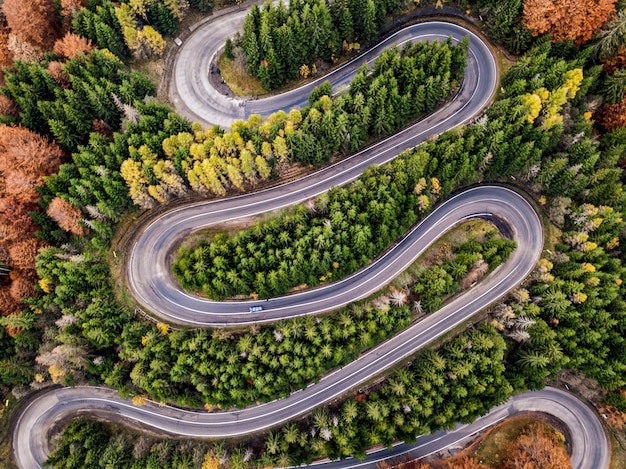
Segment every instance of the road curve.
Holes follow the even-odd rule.
[[[341,295],[341,302],[336,301],[341,285],[272,300],[263,304],[264,312],[251,317],[248,312],[253,302],[216,302],[204,300],[182,292],[171,273],[171,255],[183,238],[191,232],[220,222],[262,213],[298,203],[354,180],[370,165],[387,163],[402,151],[415,146],[432,136],[464,123],[479,114],[491,98],[497,84],[497,66],[491,50],[478,36],[458,25],[438,21],[414,25],[401,30],[367,53],[333,72],[330,77],[335,84],[345,82],[363,61],[371,60],[386,47],[411,40],[441,39],[451,35],[456,41],[470,34],[470,45],[464,81],[458,94],[434,113],[414,125],[331,166],[296,181],[265,190],[230,198],[198,203],[168,212],[142,229],[127,258],[127,284],[134,298],[147,310],[166,321],[183,325],[225,326],[267,322],[307,314],[313,314],[334,309],[364,296],[375,289],[371,282],[357,287],[354,279],[343,282],[344,294],[350,282],[350,295]],[[315,83],[277,96],[247,103],[245,109],[234,104],[232,99],[217,93],[206,79],[205,54],[211,56],[233,30],[232,22],[243,13],[237,12],[216,24],[212,22],[199,29],[186,41],[176,61],[174,82],[181,100],[186,99],[182,109],[195,109],[189,117],[197,118],[200,113],[213,117],[220,108],[222,114],[210,120],[225,123],[223,118],[241,110],[266,114],[279,109],[303,104]],[[387,269],[387,279],[379,280],[379,288],[392,277]]]
[[[169,255],[183,236],[204,219],[218,222],[269,210],[282,202],[281,197],[248,205],[232,199],[223,200],[221,205],[232,203],[234,207],[208,211],[205,203],[170,211],[146,227],[129,255],[129,271],[128,282],[135,298],[161,319],[174,323],[191,326],[223,326],[270,322],[286,318],[332,310],[369,295],[380,288],[409,266],[429,246],[447,231],[464,220],[480,217],[495,218],[506,225],[518,247],[507,262],[478,287],[471,290],[435,317],[443,323],[463,321],[498,298],[523,281],[534,266],[543,248],[542,225],[532,206],[521,196],[512,190],[497,186],[480,186],[465,191],[445,201],[390,250],[365,268],[342,280],[322,287],[265,301],[215,302],[190,295],[181,290],[173,277],[168,263]],[[249,314],[249,306],[262,305],[264,309],[259,313]]]
[[[123,420],[172,434],[209,438],[220,438],[254,433],[286,422],[357,387],[410,355],[499,298],[522,281],[532,269],[542,249],[543,241],[541,225],[535,211],[520,195],[501,187],[485,186],[463,192],[442,205],[375,266],[364,269],[366,279],[341,293],[360,273],[342,282],[308,292],[266,302],[263,314],[254,316],[254,322],[267,322],[281,317],[312,313],[330,309],[367,294],[372,285],[384,283],[403,268],[409,257],[416,256],[442,232],[461,220],[478,216],[495,217],[508,226],[519,246],[508,261],[472,290],[460,296],[440,310],[325,377],[321,381],[278,401],[230,412],[211,413],[190,411],[153,405],[137,407],[117,397],[114,391],[101,388],[66,388],[45,392],[28,405],[17,421],[13,435],[15,461],[23,468],[39,467],[49,450],[49,435],[58,422],[76,415],[92,415],[114,420]],[[131,290],[142,304],[172,321],[190,325],[223,325],[226,321],[244,324],[251,321],[247,303],[223,303],[224,307],[240,309],[220,311],[215,309],[218,303],[208,302],[197,312],[194,306],[181,307],[172,301],[173,310],[167,311],[168,297],[162,293],[172,285],[167,258],[180,239],[191,230],[218,222],[295,204],[356,178],[368,165],[385,163],[403,150],[414,146],[431,136],[468,121],[480,112],[492,96],[497,80],[495,61],[487,46],[477,37],[457,26],[439,22],[409,27],[393,37],[400,42],[402,37],[433,38],[451,34],[458,38],[466,33],[472,36],[466,79],[456,98],[424,120],[346,160],[296,182],[252,194],[172,210],[150,224],[135,242],[128,261],[128,279]],[[608,443],[596,416],[581,403],[571,402],[572,396],[553,389],[539,393],[527,393],[490,413],[496,421],[516,409],[541,410],[557,414],[572,430],[574,453],[572,457],[576,468],[608,468]],[[287,96],[241,104],[211,95],[201,88],[204,82],[199,75],[186,85],[179,75],[190,63],[208,64],[203,57],[185,56],[193,47],[181,51],[175,70],[177,91],[180,99],[192,95],[203,99],[177,106],[198,109],[207,119],[189,116],[199,121],[223,123],[234,116],[243,117],[249,112],[270,113],[273,109],[292,106]],[[437,434],[420,440],[420,447],[435,451],[438,444],[445,446],[446,437]],[[232,34],[234,16],[219,21]],[[301,89],[293,93],[293,99],[305,99],[309,90]],[[358,467],[363,463],[328,463],[337,467]],[[186,42],[186,46],[201,37],[197,32]],[[179,292],[188,302],[199,300]],[[460,427],[459,432],[473,432],[467,427]],[[211,101],[214,110],[202,107]],[[473,425],[484,426],[477,420]]]
[[[192,438],[210,438],[221,432],[221,427],[216,418],[227,413],[211,414],[204,412],[192,412],[151,403],[138,408],[109,389],[88,387],[58,389],[43,393],[30,403],[20,417],[14,430],[13,443],[14,454],[18,467],[25,469],[41,468],[50,452],[49,441],[58,424],[81,414],[88,414],[104,420],[122,421],[136,428]],[[505,403],[492,409],[489,413],[467,425],[459,425],[452,431],[441,431],[418,437],[415,443],[397,445],[390,449],[385,449],[370,453],[364,462],[352,459],[319,462],[312,464],[322,469],[349,469],[354,468],[375,469],[377,463],[384,459],[404,457],[418,458],[427,456],[454,445],[516,413],[534,411],[546,413],[561,421],[568,430],[572,450],[571,461],[574,469],[605,469],[609,467],[610,447],[602,425],[594,411],[571,394],[554,388],[546,388],[541,391],[528,392],[512,397]]]
[[[451,36],[457,41],[469,34],[471,45],[469,70],[472,74],[477,67],[482,68],[483,76],[478,101],[485,97],[488,99],[493,91],[490,87],[495,84],[497,77],[496,63],[488,47],[480,37],[464,27],[447,22],[433,21],[411,25],[395,33],[360,55],[326,75],[304,86],[276,95],[259,99],[240,98],[224,95],[214,88],[209,79],[212,63],[226,39],[242,29],[247,10],[233,12],[215,21],[203,25],[194,31],[185,41],[178,52],[174,63],[170,88],[170,98],[179,113],[194,121],[207,125],[219,125],[228,128],[236,119],[245,119],[251,114],[260,114],[266,116],[277,111],[308,105],[308,96],[315,87],[327,80],[335,87],[348,84],[360,65],[366,62],[370,63],[387,48],[413,40],[441,40]]]

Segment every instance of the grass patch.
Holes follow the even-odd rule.
[[[221,77],[231,90],[236,96],[256,96],[265,94],[266,90],[261,85],[260,80],[259,80],[248,73],[243,73],[235,66],[234,61],[222,54],[218,63],[220,70]]]

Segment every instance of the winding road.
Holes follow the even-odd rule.
[[[220,422],[221,413],[192,412],[151,403],[138,407],[119,397],[114,390],[92,387],[64,388],[44,393],[30,403],[21,415],[14,432],[14,454],[19,467],[25,469],[41,468],[50,451],[49,442],[57,424],[78,415],[92,416],[109,421],[124,422],[137,429],[192,438],[205,438],[224,434]],[[492,409],[488,414],[467,425],[459,425],[452,431],[439,431],[432,434],[418,437],[415,443],[398,444],[391,449],[385,449],[370,453],[365,461],[348,459],[315,463],[321,469],[349,469],[354,468],[375,469],[378,462],[384,459],[402,457],[424,457],[460,443],[480,431],[520,412],[542,412],[553,416],[562,421],[570,436],[572,466],[576,469],[608,469],[610,451],[604,430],[595,413],[587,406],[569,393],[553,388],[546,388],[542,391],[528,392],[515,396],[505,403]]]
[[[532,270],[543,248],[543,231],[539,218],[530,204],[516,192],[501,187],[485,186],[469,189],[443,203],[390,251],[366,268],[343,281],[298,294],[263,302],[262,314],[248,314],[249,302],[210,302],[188,295],[178,289],[170,274],[169,256],[181,238],[198,228],[295,204],[355,179],[368,165],[386,163],[403,150],[414,146],[431,136],[468,121],[479,113],[492,97],[497,81],[497,68],[490,49],[476,36],[459,26],[441,22],[431,22],[409,27],[393,36],[386,44],[413,39],[431,39],[453,35],[457,40],[467,34],[472,35],[466,79],[456,97],[424,120],[350,158],[295,182],[248,195],[176,208],[147,225],[134,244],[127,260],[129,286],[138,301],[160,317],[184,325],[220,326],[274,321],[282,318],[331,310],[367,295],[387,283],[445,231],[464,220],[477,217],[496,219],[506,227],[518,246],[508,260],[478,285],[427,317],[312,385],[284,399],[239,410],[215,413],[190,411],[154,405],[136,407],[110,389],[87,387],[63,388],[42,393],[26,407],[16,423],[13,433],[14,456],[19,466],[28,469],[39,467],[49,452],[49,437],[60,422],[77,415],[92,415],[170,434],[207,438],[220,438],[250,434],[287,422],[358,387],[460,324],[516,287]],[[216,96],[204,87],[207,62],[224,39],[223,30],[231,34],[240,17],[235,14],[197,30],[182,47],[175,69],[178,105],[189,117],[207,122],[224,124],[249,112],[269,113],[276,109],[300,104],[309,91],[306,87],[277,97],[243,103]],[[436,452],[515,412],[532,409],[547,412],[564,422],[572,436],[574,468],[607,469],[610,452],[607,439],[597,418],[589,408],[569,394],[553,389],[517,396],[469,426],[461,426],[452,432],[421,437],[414,449],[422,454]],[[326,463],[326,467],[359,467],[408,450],[408,446],[400,445],[389,452],[376,452],[366,464],[350,460]],[[346,80],[358,65],[356,61],[337,70],[331,77],[335,84]],[[189,115],[202,114],[203,119]]]
[[[171,272],[171,255],[183,238],[193,231],[221,222],[275,210],[301,202],[356,179],[369,165],[386,163],[405,149],[412,148],[428,138],[469,121],[483,110],[493,95],[498,79],[497,65],[490,49],[480,38],[461,26],[443,22],[429,22],[411,26],[396,33],[371,51],[334,71],[328,78],[335,84],[349,80],[363,61],[372,59],[386,48],[410,40],[435,40],[451,36],[457,41],[469,34],[471,38],[464,83],[456,96],[428,117],[396,134],[320,171],[290,183],[241,196],[199,203],[169,211],[145,227],[130,251],[127,262],[127,284],[135,299],[146,309],[167,322],[186,325],[224,326],[267,322],[307,314],[314,314],[331,310],[367,295],[383,285],[410,263],[400,260],[401,254],[418,255],[417,246],[409,248],[410,241],[402,243],[402,247],[368,270],[332,286],[263,302],[264,311],[251,316],[248,309],[254,302],[213,302],[189,295],[180,289]],[[192,108],[196,110],[190,117],[203,114],[211,117],[213,123],[230,123],[231,119],[220,114],[220,110],[228,116],[227,103],[234,101],[216,92],[204,72],[214,52],[202,48],[198,44],[215,44],[218,48],[233,30],[224,33],[220,21],[217,25],[197,30],[185,43],[175,64],[175,87],[180,100],[184,101],[183,109]],[[245,111],[268,114],[282,108],[287,109],[304,103],[315,83],[281,95],[250,102]],[[475,205],[466,209],[464,216],[470,216],[473,210],[483,213],[489,211],[489,207]],[[205,98],[205,90],[212,90],[216,97]],[[394,265],[381,266],[392,258],[396,258]],[[452,225],[438,224],[440,231]],[[417,239],[418,230],[411,240]],[[195,64],[190,71],[188,64]],[[538,225],[530,233],[537,232]],[[220,40],[212,39],[215,34]]]

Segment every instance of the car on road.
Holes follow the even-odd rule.
[[[263,306],[259,306],[261,305],[257,306],[253,306],[249,308],[249,312],[252,313],[259,312],[263,310]]]

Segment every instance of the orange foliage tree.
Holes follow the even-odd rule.
[[[553,433],[546,432],[543,424],[533,424],[528,431],[521,435],[515,442],[503,469],[564,469],[571,468],[571,461],[563,444],[557,440],[557,436]]]
[[[68,75],[63,69],[63,64],[58,61],[50,61],[46,69],[47,71],[61,88],[65,89],[71,87],[71,82]]]
[[[626,127],[626,95],[621,101],[615,104],[605,103],[596,114],[596,121],[607,131],[611,131],[617,128]]]
[[[0,15],[0,77],[4,76],[3,75],[2,68],[11,65],[13,59],[13,55],[9,49],[9,35],[10,31],[6,24],[5,18]]]
[[[26,42],[42,50],[50,50],[60,33],[60,26],[59,21],[53,0],[4,0],[2,8],[4,12],[8,26],[13,34],[22,42]]]
[[[58,197],[55,197],[48,206],[47,213],[62,229],[78,236],[81,236],[85,234],[85,227],[80,224],[82,217],[80,209],[63,199]]]
[[[22,298],[34,294],[33,285],[36,279],[35,258],[39,248],[44,245],[34,234],[37,227],[27,213],[38,208],[37,202],[40,198],[34,187],[42,184],[44,176],[57,172],[64,155],[60,147],[26,128],[0,125],[0,193],[0,253],[2,253],[2,262],[12,269],[9,276],[3,276],[0,286],[0,311],[5,315],[20,311]]]
[[[63,38],[56,41],[53,50],[57,55],[68,58],[74,57],[80,54],[84,54],[93,49],[94,48],[90,40],[72,33],[68,32]]]
[[[534,35],[551,34],[553,41],[573,39],[577,44],[581,44],[589,40],[596,33],[615,11],[616,0],[524,0],[523,11],[523,20],[526,27],[532,31]]]
[[[606,59],[602,60],[603,70],[607,73],[611,74],[620,69],[626,67],[626,47],[621,47],[617,49],[614,55]]]

